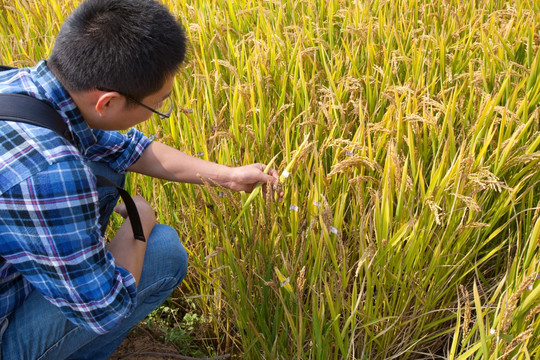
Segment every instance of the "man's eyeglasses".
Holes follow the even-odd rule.
[[[173,108],[172,93],[167,96],[159,105],[158,109],[154,109],[146,105],[130,96],[118,91],[110,89],[98,87],[97,90],[111,92],[116,92],[120,94],[131,101],[155,113],[161,118],[167,118],[171,115]]]

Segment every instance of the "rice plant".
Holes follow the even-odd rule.
[[[130,176],[127,187],[153,201],[161,222],[176,226],[190,254],[190,271],[182,287],[183,296],[193,301],[209,322],[201,335],[217,353],[248,359],[532,359],[540,357],[540,295],[538,250],[540,231],[540,135],[540,5],[539,1],[373,0],[282,1],[278,0],[207,1],[167,0],[163,2],[182,20],[191,43],[188,59],[178,76],[174,88],[175,114],[168,120],[152,119],[139,127],[150,136],[190,154],[232,166],[255,162],[271,163],[280,171],[285,197],[280,204],[260,190],[254,197],[217,188],[173,183]],[[78,2],[55,0],[1,0],[0,40],[2,64],[24,66],[46,57],[61,23]]]

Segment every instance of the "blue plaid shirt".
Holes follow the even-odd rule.
[[[73,101],[48,68],[44,60],[34,67],[0,72],[0,93],[13,93],[26,94],[47,102],[55,108],[67,123],[77,143],[75,147],[49,129],[21,123],[0,120],[0,256],[0,322],[9,316],[34,289],[56,306],[74,323],[97,333],[104,333],[115,327],[134,310],[136,300],[136,284],[133,276],[125,269],[115,264],[114,258],[107,250],[100,232],[98,198],[94,176],[86,164],[87,160],[107,162],[115,171],[122,172],[136,161],[151,141],[134,128],[124,134],[118,132],[90,129]]]

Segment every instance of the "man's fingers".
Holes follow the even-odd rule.
[[[122,216],[124,219],[127,218],[128,214],[127,213],[127,209],[124,203],[122,203],[117,205],[116,205],[113,210],[115,212]]]

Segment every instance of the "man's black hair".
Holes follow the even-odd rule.
[[[58,35],[47,64],[66,89],[72,91],[85,91],[99,88],[112,89],[139,100],[161,89],[167,78],[175,73],[185,58],[186,48],[186,40],[182,26],[164,6],[153,0],[86,0],[67,18]]]

